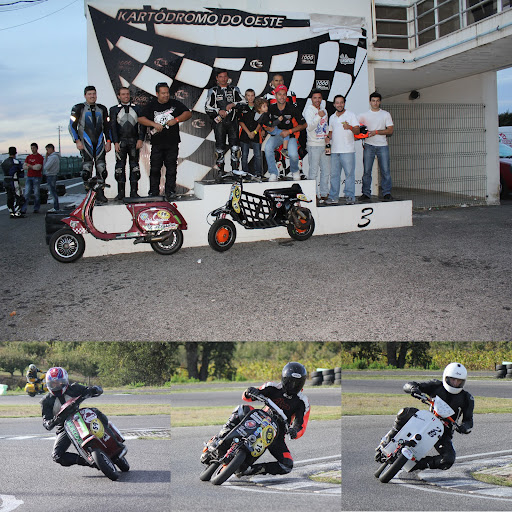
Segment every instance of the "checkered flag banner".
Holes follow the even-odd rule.
[[[153,9],[149,6],[138,9],[126,8],[124,3],[115,16],[88,5],[89,13],[104,63],[114,91],[121,86],[129,87],[134,102],[144,106],[155,94],[155,85],[160,82],[169,83],[171,96],[185,104],[193,113],[191,120],[180,125],[181,139],[178,166],[178,193],[185,193],[192,189],[195,181],[210,179],[214,161],[214,138],[210,119],[204,112],[207,90],[215,84],[214,68],[227,69],[232,85],[237,85],[243,93],[248,88],[254,89],[257,97],[270,91],[270,82],[274,73],[282,73],[286,85],[296,94],[298,106],[302,109],[313,88],[322,89],[329,103],[337,93],[349,97],[358,75],[366,65],[366,33],[358,19],[343,17],[307,14],[257,14],[231,9],[204,8],[200,11]]]

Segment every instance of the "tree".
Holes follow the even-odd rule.
[[[407,352],[410,342],[387,342],[386,345],[387,364],[399,368],[403,368],[405,367]]]
[[[499,114],[499,125],[500,127],[505,126],[512,126],[512,113],[507,110],[507,111],[508,112]]]
[[[0,348],[0,369],[10,373],[12,378],[14,378],[14,371],[19,370],[22,376],[26,367],[32,363],[32,357],[22,350],[22,345],[19,343],[9,343]]]
[[[213,364],[212,373],[217,378],[224,378],[231,379],[235,370],[232,365],[232,361],[235,349],[235,342],[186,342],[185,344],[187,367],[189,378],[206,381],[209,375],[210,365]]]

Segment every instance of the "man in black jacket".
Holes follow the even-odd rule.
[[[453,419],[462,426],[457,431],[462,434],[469,434],[473,426],[473,419],[474,399],[472,395],[463,389],[467,376],[467,370],[462,364],[455,362],[450,364],[444,369],[442,382],[438,380],[432,380],[424,383],[412,382],[406,383],[403,388],[406,393],[413,394],[425,393],[432,398],[438,396],[448,404],[455,412]],[[424,457],[412,470],[428,469],[449,469],[455,461],[456,455],[452,442],[453,432],[453,423],[445,429],[444,433],[434,447],[440,455]],[[396,417],[394,426],[382,440],[378,448],[377,458],[380,453],[379,447],[386,445],[419,409],[411,407],[407,407],[400,410]]]
[[[85,466],[89,465],[79,454],[65,451],[69,448],[71,442],[64,429],[63,420],[56,417],[62,405],[71,399],[80,396],[88,395],[93,396],[100,396],[103,392],[102,388],[97,386],[88,387],[75,383],[70,384],[66,370],[60,367],[54,367],[49,369],[46,375],[46,381],[49,392],[41,401],[43,425],[47,430],[51,430],[57,425],[56,438],[53,449],[52,459],[63,466],[71,466],[75,464]],[[108,418],[97,410],[99,418],[104,425],[108,425]]]

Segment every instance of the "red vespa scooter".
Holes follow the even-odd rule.
[[[141,243],[149,243],[154,251],[160,254],[169,255],[178,251],[183,243],[183,237],[182,230],[187,229],[187,223],[175,204],[165,201],[164,197],[132,198],[122,199],[132,218],[132,226],[127,232],[111,233],[101,232],[93,225],[93,212],[97,191],[109,186],[95,176],[88,181],[89,189],[82,203],[67,217],[61,220],[69,226],[55,232],[50,239],[49,246],[51,255],[59,262],[68,263],[76,261],[83,255],[85,248],[85,242],[83,234],[90,233],[96,238],[104,241],[134,239],[134,244]]]

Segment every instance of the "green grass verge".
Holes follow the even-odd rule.
[[[369,393],[343,393],[342,404],[342,411],[344,416],[371,415],[392,415],[396,414],[398,410],[404,407],[414,407],[421,408],[421,403],[409,395],[383,394]],[[512,413],[512,399],[503,398],[481,397],[475,397],[475,414],[498,413]]]
[[[161,415],[170,414],[170,405],[164,404],[128,404],[124,405],[116,404],[102,404],[97,405],[106,416],[133,416],[156,415]],[[41,417],[41,408],[39,403],[25,405],[0,405],[0,418]],[[89,406],[95,406],[92,402]]]
[[[233,410],[233,406],[224,406],[220,407],[171,407],[171,423],[172,427],[198,426],[213,425],[221,425],[225,423]],[[311,409],[310,420],[335,420],[341,418],[341,406],[317,406]]]
[[[512,475],[506,476],[500,476],[487,474],[483,474],[475,471],[472,475],[476,480],[494,485],[505,486],[512,487]]]
[[[335,484],[341,485],[342,478],[341,475],[341,469],[336,471],[332,471],[321,473],[314,475],[310,475],[308,478],[316,482]]]

